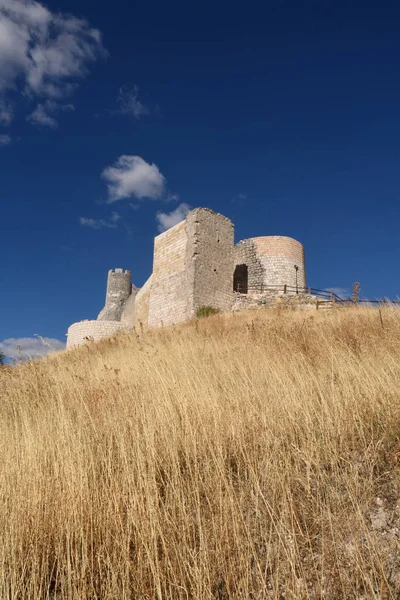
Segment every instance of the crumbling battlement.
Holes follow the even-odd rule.
[[[108,278],[106,296],[105,306],[98,315],[97,319],[103,321],[120,321],[124,307],[128,299],[132,292],[131,275],[131,270],[116,269],[108,271]]]
[[[83,343],[87,338],[96,340],[112,335],[119,330],[132,329],[136,326],[151,327],[179,323],[192,319],[201,306],[210,306],[224,311],[231,310],[234,306],[238,292],[249,295],[256,294],[270,286],[288,286],[304,288],[306,284],[304,249],[301,243],[291,238],[282,236],[268,236],[245,239],[234,245],[234,228],[230,219],[207,208],[196,208],[188,213],[185,220],[157,236],[154,241],[153,268],[151,276],[140,290],[131,284],[131,271],[119,269],[109,270],[105,305],[98,316],[97,321],[82,321],[71,326],[68,331],[67,347]]]

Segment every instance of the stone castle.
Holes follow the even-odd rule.
[[[97,320],[87,320],[75,323],[68,328],[67,347],[78,345],[88,340],[96,341],[112,335],[120,330],[131,331],[135,326],[150,327],[180,323],[192,319],[199,308],[207,306],[226,311],[231,310],[238,295],[250,295],[268,287],[275,288],[304,289],[306,285],[305,258],[302,244],[292,238],[280,236],[265,236],[246,239],[234,244],[234,227],[230,219],[207,208],[196,208],[187,214],[186,219],[158,236],[154,239],[153,272],[140,290],[131,283],[131,271],[119,269],[109,271],[105,306],[98,315]]]

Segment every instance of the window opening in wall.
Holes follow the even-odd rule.
[[[247,294],[248,292],[248,268],[246,264],[242,264],[236,266],[234,273],[233,289],[236,292]]]

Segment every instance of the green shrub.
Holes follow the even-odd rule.
[[[197,309],[196,313],[196,317],[199,318],[207,317],[213,315],[217,314],[221,311],[219,309],[209,306],[202,306]]]

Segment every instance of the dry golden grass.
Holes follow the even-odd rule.
[[[244,599],[363,598],[398,598],[400,594],[399,525],[398,503],[400,416],[400,312],[390,307],[382,310],[359,308],[324,311],[262,311],[231,316],[220,315],[183,326],[122,336],[11,369],[0,369],[0,598],[6,600]]]

